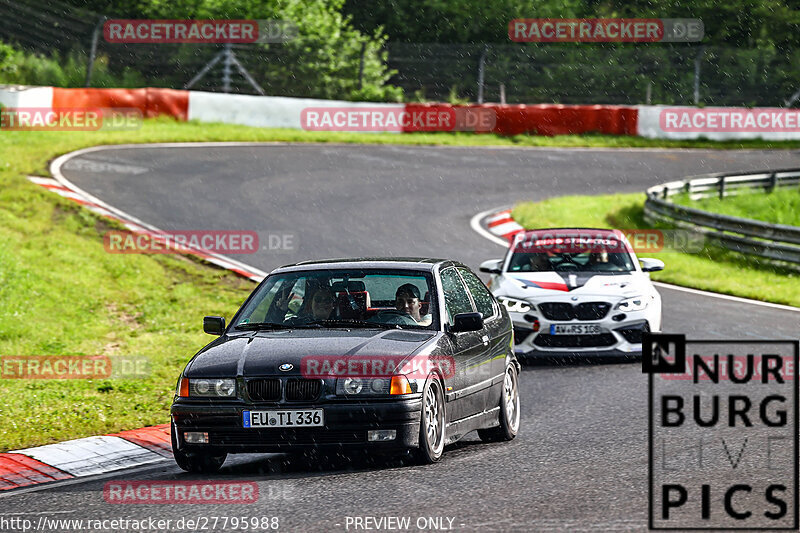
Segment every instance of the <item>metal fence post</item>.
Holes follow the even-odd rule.
[[[718,185],[719,189],[719,197],[721,200],[724,199],[725,191],[725,176],[721,176],[719,179]]]
[[[479,59],[478,74],[478,93],[477,102],[481,105],[484,101],[484,77],[485,63],[486,57],[488,50],[488,45],[484,45],[484,47]]]
[[[232,52],[231,43],[225,43],[224,48],[223,75],[222,79],[223,83],[223,92],[230,93],[231,85],[231,74],[232,56]]]
[[[362,90],[363,84],[364,65],[366,46],[366,42],[362,42],[360,56],[359,68],[358,77],[358,90]]]
[[[705,48],[704,46],[700,46],[694,63],[694,104],[695,106],[699,104],[700,98],[699,88],[700,82],[701,64],[702,58],[704,54]]]
[[[87,88],[91,86],[91,80],[93,72],[93,65],[96,57],[96,53],[100,30],[107,18],[105,16],[101,16],[98,20],[93,31],[92,36],[90,51],[87,67],[85,86]]]

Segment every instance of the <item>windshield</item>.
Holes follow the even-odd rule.
[[[582,272],[627,273],[635,270],[635,263],[629,252],[631,246],[615,234],[604,230],[590,230],[538,230],[529,232],[519,237],[514,243],[512,249],[512,255],[507,271],[512,272]]]
[[[615,236],[607,234],[593,234],[586,232],[576,234],[556,232],[533,232],[515,243],[508,271],[513,272],[567,272],[571,271],[616,273],[635,271],[634,261],[628,251],[629,245]]]
[[[581,253],[559,252],[519,252],[513,254],[508,270],[512,272],[565,272],[569,271],[592,272],[605,272],[610,273],[629,272],[635,270],[633,262],[629,254],[625,252],[585,252]]]
[[[262,285],[240,314],[233,326],[241,329],[250,328],[256,325],[294,327],[328,327],[332,328],[351,327],[387,327],[437,329],[438,325],[436,306],[430,273],[390,270],[338,269],[286,273],[270,276]]]

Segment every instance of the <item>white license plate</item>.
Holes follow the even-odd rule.
[[[550,329],[550,335],[598,335],[603,333],[603,331],[599,324],[551,324]]]
[[[308,409],[304,410],[295,410],[243,411],[243,428],[266,428],[273,427],[277,428],[286,427],[316,427],[324,425],[324,414],[323,409]]]

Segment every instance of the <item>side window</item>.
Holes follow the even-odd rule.
[[[481,280],[475,274],[468,270],[463,268],[458,268],[459,272],[463,278],[472,296],[478,311],[482,314],[484,319],[487,319],[495,314],[493,302],[493,298]]]
[[[442,286],[445,299],[446,311],[448,316],[448,320],[452,325],[455,314],[473,312],[473,308],[466,290],[463,283],[454,268],[449,268],[441,272]]]

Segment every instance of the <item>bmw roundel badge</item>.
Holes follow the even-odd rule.
[[[285,363],[281,365],[280,364],[279,370],[282,371],[286,372],[291,370],[293,369],[293,365],[289,363]]]

